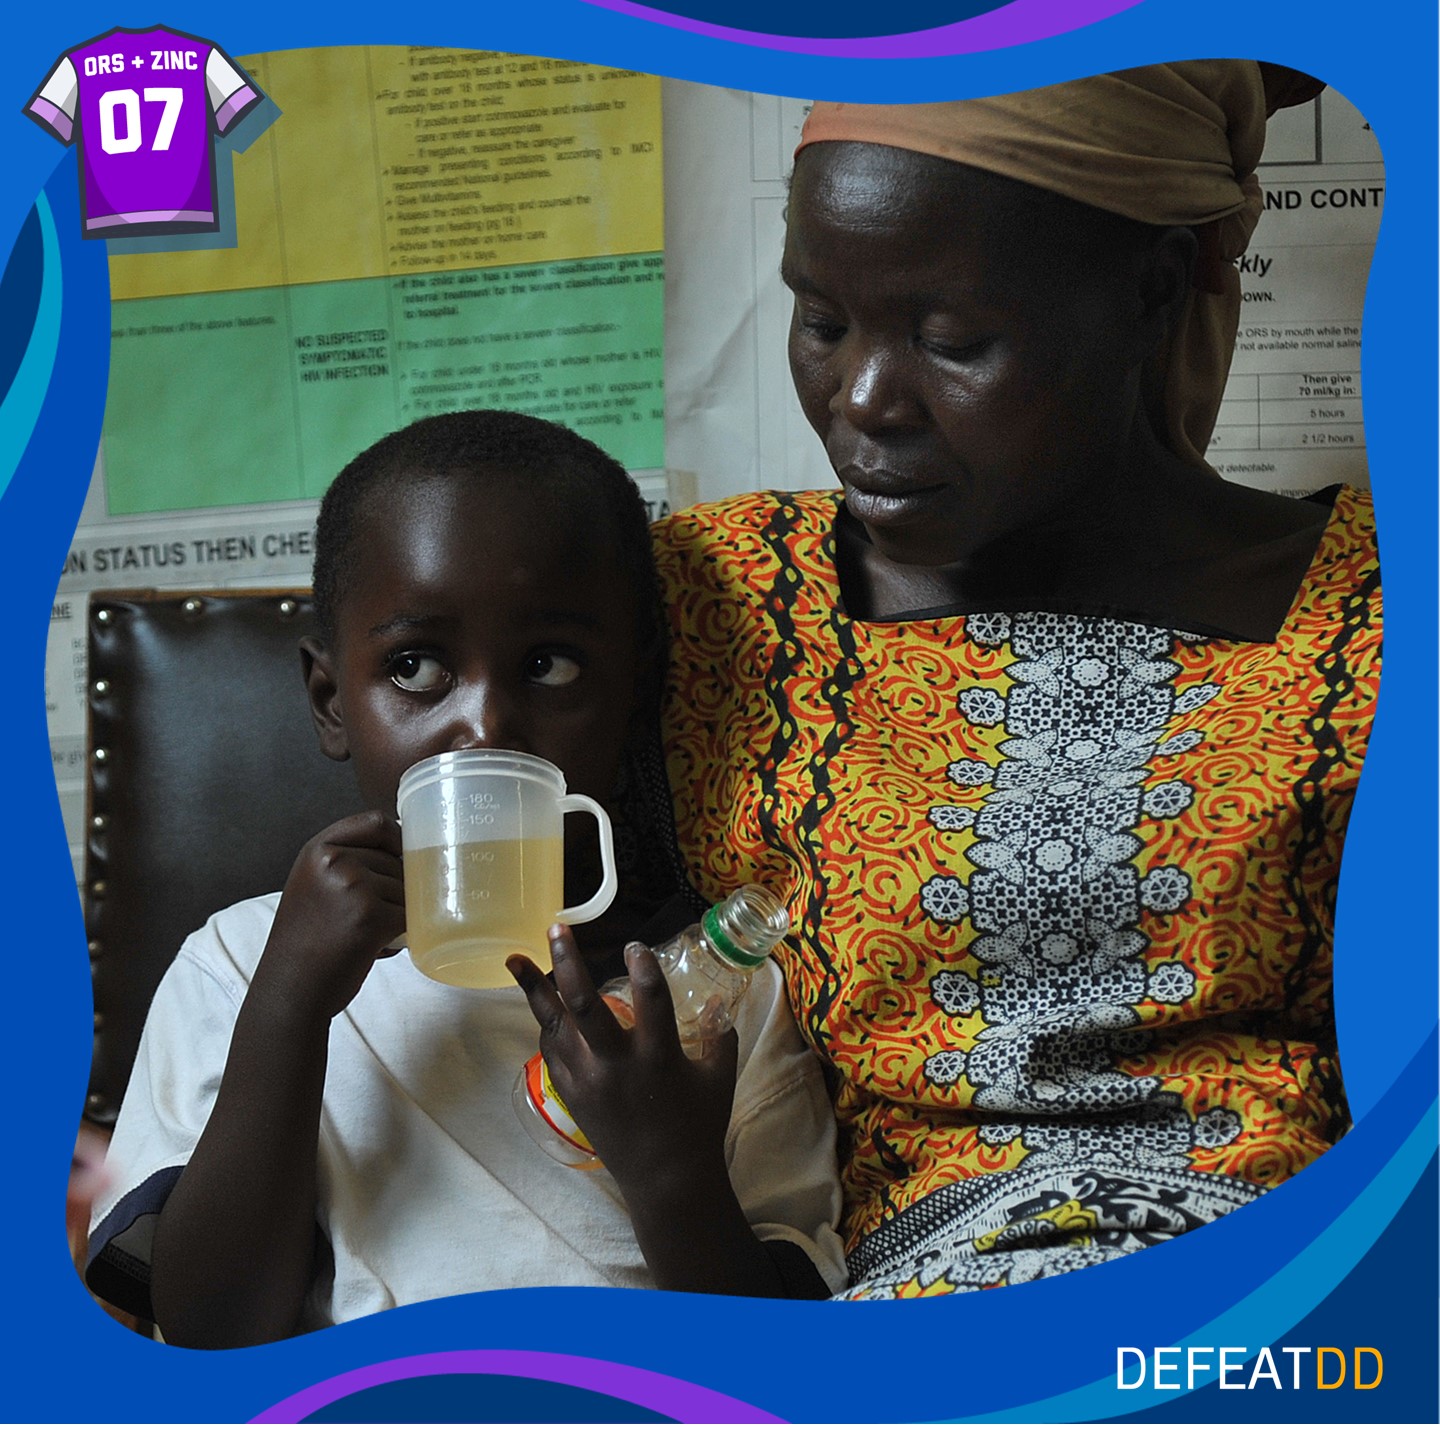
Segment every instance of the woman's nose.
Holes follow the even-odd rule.
[[[861,432],[910,427],[919,424],[923,411],[913,386],[908,356],[899,352],[897,346],[857,338],[854,343],[843,347],[838,359],[839,371],[830,407],[832,412]]]

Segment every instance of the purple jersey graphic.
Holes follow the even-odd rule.
[[[263,98],[246,75],[212,42],[160,27],[137,31],[118,28],[62,54],[24,111],[66,145],[80,141],[82,222],[86,236],[196,233],[216,230],[213,142]]]

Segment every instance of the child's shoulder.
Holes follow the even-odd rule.
[[[240,901],[211,915],[204,925],[190,934],[181,947],[176,964],[187,963],[208,973],[227,988],[247,988],[268,938],[280,899],[280,891]]]

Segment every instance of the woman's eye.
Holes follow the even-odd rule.
[[[525,668],[526,678],[535,683],[547,686],[561,686],[570,684],[581,675],[581,665],[577,660],[567,655],[552,651],[538,651],[527,659]]]
[[[840,338],[845,333],[845,325],[839,318],[833,315],[797,307],[795,314],[795,326],[805,335],[821,341],[829,342]]]
[[[390,663],[390,676],[394,684],[404,690],[414,692],[427,692],[441,687],[449,680],[449,673],[439,661],[423,654],[411,652],[396,656]]]
[[[972,361],[982,356],[989,348],[991,342],[988,338],[966,339],[937,335],[922,335],[919,342],[942,359],[958,361]]]

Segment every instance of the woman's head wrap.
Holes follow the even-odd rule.
[[[1247,61],[1204,61],[1149,66],[997,97],[943,103],[885,106],[819,102],[810,110],[797,151],[825,141],[863,141],[938,156],[1026,183],[1099,209],[1152,225],[1195,227],[1201,243],[1190,299],[1147,383],[1147,393],[1160,394],[1169,448],[1188,459],[1203,461],[1223,392],[1238,328],[1240,281],[1234,262],[1244,252],[1264,204],[1255,169],[1263,148],[1267,115],[1280,106],[1313,97],[1321,87],[1296,73]]]

